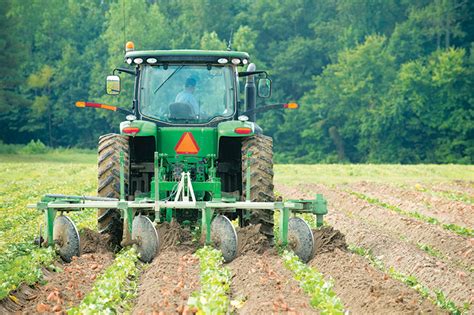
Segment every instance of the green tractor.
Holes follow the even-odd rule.
[[[273,244],[274,240],[274,210],[280,211],[278,241],[283,245],[289,245],[302,260],[307,261],[312,257],[314,244],[312,232],[308,225],[297,213],[314,213],[318,225],[322,225],[322,216],[327,213],[325,199],[319,193],[314,200],[297,200],[276,203],[273,188],[273,154],[271,137],[265,136],[255,121],[256,113],[278,108],[296,108],[297,104],[274,104],[257,107],[256,97],[266,98],[271,95],[271,81],[265,71],[257,71],[245,52],[226,51],[174,50],[135,51],[132,42],[126,44],[125,61],[130,67],[114,69],[113,75],[107,77],[106,92],[110,95],[118,95],[121,89],[121,79],[117,74],[123,73],[134,78],[134,89],[131,109],[89,102],[77,102],[75,106],[101,108],[126,113],[126,120],[120,124],[120,134],[108,134],[100,137],[98,149],[98,197],[47,195],[35,206],[46,213],[46,245],[58,244],[60,255],[66,260],[79,253],[79,237],[73,223],[62,213],[87,208],[98,208],[98,225],[101,233],[109,234],[112,246],[136,245],[143,261],[150,262],[159,251],[159,238],[155,225],[174,220],[183,226],[202,229],[207,244],[214,244],[222,251],[225,261],[230,261],[238,255],[238,240],[234,225],[244,226],[260,224],[260,230]],[[241,87],[239,78],[243,78],[244,101],[240,101]]]

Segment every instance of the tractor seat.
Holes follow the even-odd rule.
[[[173,120],[177,120],[194,119],[196,118],[196,116],[191,105],[186,103],[182,103],[176,102],[178,103],[173,103],[169,105],[169,118]]]

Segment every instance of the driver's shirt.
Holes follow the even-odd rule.
[[[193,94],[186,90],[179,93],[178,94],[175,99],[175,102],[180,103],[186,103],[191,105],[193,109],[195,115],[199,114],[199,105],[196,99]]]

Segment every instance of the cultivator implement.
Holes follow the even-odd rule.
[[[195,196],[194,189],[189,173],[183,172],[180,180],[177,184],[177,189],[174,200],[160,200],[160,180],[156,185],[152,182],[152,191],[149,198],[138,198],[133,201],[125,201],[124,163],[124,154],[120,153],[120,199],[88,196],[79,196],[52,194],[45,195],[39,203],[28,205],[29,208],[36,208],[44,213],[45,221],[44,241],[42,246],[57,246],[59,255],[66,261],[70,261],[72,257],[80,255],[79,234],[73,222],[65,214],[76,211],[93,208],[98,209],[116,209],[120,211],[124,224],[122,246],[133,245],[137,247],[141,260],[145,262],[151,262],[159,250],[159,237],[155,227],[150,217],[157,223],[171,222],[174,214],[180,211],[198,211],[200,219],[196,223],[204,234],[206,244],[215,246],[221,250],[226,262],[233,260],[238,254],[238,242],[236,230],[226,214],[239,210],[254,211],[262,211],[267,210],[280,212],[277,238],[280,246],[287,246],[306,263],[313,256],[314,240],[311,229],[305,220],[297,215],[302,214],[313,214],[316,218],[316,223],[319,228],[323,223],[323,217],[327,212],[326,201],[321,194],[317,194],[315,200],[291,200],[284,202],[250,202],[250,187],[246,188],[246,201],[237,201],[233,198],[220,197],[207,201],[198,201]],[[160,155],[155,151],[154,158],[154,178],[158,178],[160,167]],[[247,180],[251,177],[250,166],[246,171]]]

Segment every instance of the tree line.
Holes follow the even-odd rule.
[[[295,101],[300,104],[300,109],[292,111],[276,111],[259,114],[258,122],[274,140],[276,162],[284,163],[346,162],[361,163],[474,163],[474,2],[466,0],[279,0],[175,0],[171,1],[159,0],[0,0],[0,141],[7,143],[26,143],[35,138],[50,146],[94,148],[99,135],[117,131],[122,115],[100,110],[83,110],[73,107],[76,100],[88,100],[129,107],[132,84],[124,82],[124,93],[118,98],[104,95],[104,78],[115,66],[123,66],[124,41],[133,40],[137,49],[227,49],[230,41],[232,49],[247,51],[259,69],[267,70],[273,81],[273,97],[265,103]]]

